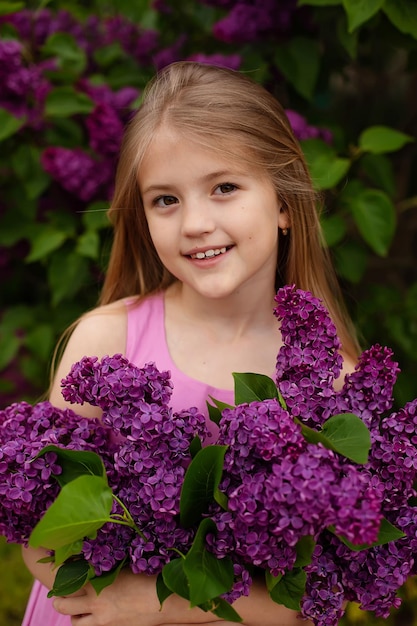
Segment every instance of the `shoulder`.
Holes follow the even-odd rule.
[[[104,306],[98,307],[84,314],[76,324],[69,337],[55,373],[50,395],[51,402],[57,406],[63,406],[63,401],[60,389],[60,382],[69,372],[73,364],[80,360],[84,356],[96,356],[100,358],[104,356],[120,353],[124,354],[126,346],[127,310],[129,300],[123,299]]]
[[[109,351],[114,351],[123,352],[125,344],[128,300],[123,299],[104,306],[98,307],[88,312],[82,316],[76,325],[71,335],[68,345],[76,348],[79,344],[84,349],[96,349],[101,353],[96,356],[102,356]]]

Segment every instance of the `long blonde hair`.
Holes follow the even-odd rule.
[[[322,237],[318,211],[318,199],[314,191],[301,148],[292,131],[284,110],[278,101],[264,88],[241,73],[228,69],[191,62],[177,62],[165,68],[153,78],[145,90],[140,107],[128,125],[122,143],[115,184],[115,191],[109,214],[114,230],[114,239],[108,268],[99,304],[106,304],[130,295],[143,296],[168,287],[175,279],[161,263],[151,240],[140,196],[137,179],[139,165],[158,128],[164,123],[212,150],[219,150],[223,155],[246,160],[253,166],[258,166],[271,177],[279,199],[288,215],[291,226],[288,237],[280,236],[277,264],[276,287],[293,283],[299,288],[310,291],[324,301],[336,325],[345,352],[354,358],[359,350],[350,320],[344,307],[337,280]]]

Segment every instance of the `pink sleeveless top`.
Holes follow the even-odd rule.
[[[234,404],[234,391],[218,389],[187,376],[177,368],[171,358],[168,348],[165,331],[165,318],[164,295],[162,292],[135,303],[131,301],[127,303],[127,337],[125,355],[131,362],[140,367],[149,362],[154,362],[157,368],[162,371],[170,370],[174,387],[170,404],[174,411],[178,411],[195,406],[206,415],[208,427],[213,436],[210,443],[214,442],[218,431],[217,426],[209,420],[206,403],[210,396],[224,403]],[[71,626],[70,617],[58,614],[53,608],[52,603],[53,599],[47,599],[47,589],[39,581],[35,581],[30,596],[23,621],[21,626]]]

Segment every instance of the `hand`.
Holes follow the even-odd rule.
[[[61,614],[71,616],[71,626],[189,626],[196,623],[202,626],[212,626],[214,622],[220,623],[217,617],[198,608],[190,609],[188,601],[182,599],[174,595],[170,596],[163,604],[162,611],[156,592],[156,578],[152,576],[136,575],[126,569],[121,572],[113,584],[105,588],[98,596],[92,586],[88,584],[76,594],[66,597],[54,598],[54,609]],[[227,626],[227,622],[221,622],[222,626]]]

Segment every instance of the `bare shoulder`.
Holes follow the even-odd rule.
[[[83,354],[87,354],[85,350],[89,350],[91,354],[102,356],[109,353],[121,352],[125,351],[127,321],[125,300],[120,300],[92,310],[86,313],[78,322],[69,340],[67,349],[84,350]]]
[[[113,303],[93,309],[82,316],[76,325],[69,338],[54,376],[54,381],[51,389],[50,398],[51,402],[57,406],[64,406],[59,382],[68,374],[72,365],[84,356],[96,356],[100,358],[106,355],[111,355],[125,352],[127,329],[126,300],[120,300]]]

